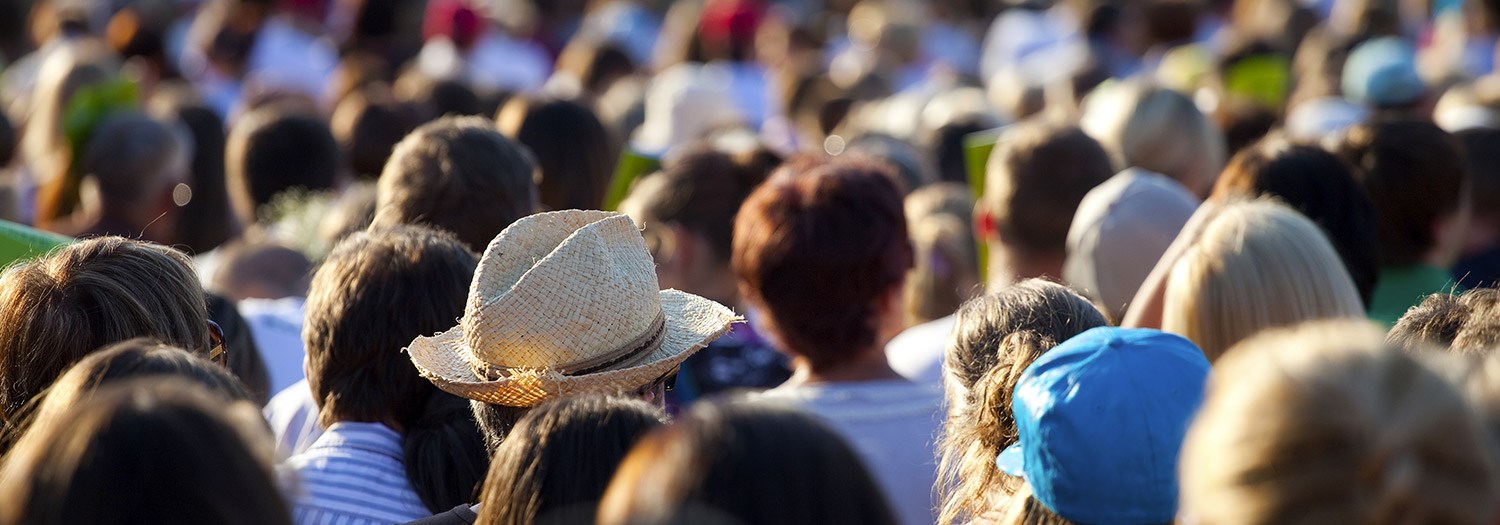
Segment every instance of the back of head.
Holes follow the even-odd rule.
[[[732,255],[735,215],[752,191],[766,176],[761,170],[737,162],[728,154],[706,147],[685,150],[669,159],[662,171],[646,176],[638,181],[621,207],[649,229],[652,223],[669,224],[680,226],[700,236],[710,244],[715,259],[727,265]]]
[[[312,271],[312,264],[304,254],[281,243],[263,239],[242,239],[225,245],[220,251],[220,262],[212,279],[212,290],[235,301],[251,298],[266,299],[277,299],[307,295],[309,281]]]
[[[371,88],[356,91],[341,100],[333,113],[330,124],[332,133],[339,145],[345,160],[357,178],[372,180],[378,178],[395,145],[419,123],[414,109],[394,101],[387,92]]]
[[[752,193],[736,215],[732,266],[740,280],[742,293],[764,314],[763,325],[788,351],[805,358],[817,369],[855,359],[890,335],[881,324],[882,304],[902,281],[913,260],[897,181],[885,166],[849,160],[821,161],[809,158],[786,165]]]
[[[0,472],[0,499],[8,502],[0,511],[0,524],[56,524],[81,523],[112,524],[159,523],[290,524],[290,514],[273,476],[271,440],[257,406],[243,401],[231,401],[193,383],[175,380],[133,380],[101,389],[92,399],[72,408],[58,424],[36,427],[19,442]]]
[[[535,162],[525,148],[500,134],[488,120],[478,117],[446,117],[419,127],[397,145],[379,180],[377,190],[377,211],[373,225],[421,224],[452,232],[475,252],[483,251],[497,234],[515,220],[535,212],[537,207],[537,190],[533,180]]]
[[[296,187],[314,191],[331,189],[336,187],[342,164],[338,146],[327,124],[317,118],[286,108],[272,106],[253,111],[241,117],[235,124],[228,138],[226,160],[230,194],[236,211],[246,223],[256,222],[258,209],[268,204],[279,194]]]
[[[26,421],[18,421],[6,428],[6,441],[12,443],[29,427],[59,424],[55,422],[75,406],[93,398],[97,390],[111,384],[146,377],[162,379],[170,377],[193,383],[232,401],[251,401],[251,396],[242,383],[225,367],[182,349],[160,343],[153,339],[141,337],[112,344],[80,360],[59,377],[46,392]]]
[[[1226,203],[1205,226],[1199,241],[1187,250],[1170,271],[1163,306],[1163,330],[1183,335],[1200,346],[1211,361],[1239,341],[1262,330],[1316,319],[1364,317],[1364,309],[1351,279],[1325,235],[1311,221],[1286,206],[1267,200]]]
[[[755,525],[835,523],[892,524],[896,521],[865,466],[841,437],[810,416],[791,408],[765,404],[736,403],[722,404],[701,403],[671,426],[653,433],[632,450],[620,466],[600,506],[599,523],[607,525],[682,524],[694,523]]]
[[[174,109],[177,120],[190,132],[193,147],[189,170],[191,198],[183,208],[177,223],[176,240],[193,253],[206,252],[239,235],[242,227],[232,207],[227,185],[225,159],[226,137],[223,120],[212,110],[202,105],[183,105]]]
[[[42,258],[12,266],[0,275],[0,418],[7,421],[26,403],[50,385],[68,366],[105,345],[135,337],[154,337],[165,343],[196,352],[207,351],[209,339],[204,295],[187,257],[171,248],[117,237],[99,237],[64,247]]]
[[[601,208],[613,173],[616,157],[614,142],[600,121],[589,107],[569,100],[533,100],[517,97],[506,104],[496,117],[497,128],[504,134],[527,147],[534,155],[540,169],[540,177],[537,182],[541,204],[552,210]]]
[[[321,408],[320,418],[325,426],[338,421],[393,422],[406,426],[418,417],[435,387],[420,375],[403,350],[414,338],[446,330],[463,314],[464,304],[477,262],[475,255],[451,235],[416,226],[397,226],[358,233],[342,241],[330,253],[313,278],[306,306],[306,322],[303,333],[307,351],[308,382]],[[394,306],[403,309],[399,315],[390,315]]]
[[[950,315],[979,288],[980,279],[973,235],[968,223],[953,214],[942,213],[927,216],[910,222],[910,235],[914,256],[913,266],[906,279],[906,321],[911,324],[920,324]]]
[[[1460,211],[1464,205],[1467,177],[1458,145],[1452,137],[1431,122],[1418,120],[1395,120],[1361,125],[1349,130],[1339,152],[1354,168],[1354,174],[1368,192],[1380,221],[1381,262],[1388,267],[1424,263],[1435,248],[1444,248],[1437,237],[1438,223]]]
[[[1086,103],[1082,126],[1092,136],[1098,139],[1114,156],[1119,168],[1137,167],[1163,174],[1179,182],[1200,197],[1208,194],[1224,162],[1226,148],[1222,134],[1188,97],[1171,90],[1139,82],[1110,87],[1096,92]]]
[[[1090,190],[1114,174],[1108,155],[1098,143],[1076,127],[1061,126],[1038,120],[1020,123],[1004,133],[988,161],[985,188],[978,205],[993,217],[993,226],[1007,248],[1060,257],[1065,253],[1067,232],[1079,203]]]
[[[592,520],[598,503],[620,463],[633,446],[650,431],[660,426],[665,416],[659,409],[644,401],[595,395],[557,399],[535,407],[517,423],[497,451],[489,470],[480,507],[481,517],[477,523],[495,525],[525,525],[535,523],[568,523]]]
[[[1364,304],[1368,305],[1379,274],[1381,249],[1379,218],[1367,192],[1355,179],[1347,164],[1329,152],[1313,146],[1294,144],[1280,138],[1269,138],[1243,150],[1233,158],[1214,187],[1213,198],[1223,201],[1237,197],[1248,198],[1271,196],[1285,203],[1316,223],[1328,236],[1354,281]]]
[[[1038,357],[1056,345],[1090,329],[1108,324],[1103,314],[1086,299],[1066,287],[1043,279],[1030,279],[969,301],[958,311],[945,362],[948,415],[942,449],[941,471],[952,489],[945,495],[941,523],[955,523],[963,517],[975,518],[993,510],[996,496],[1002,496],[1015,486],[994,467],[995,456],[1017,441],[1017,429],[1011,409],[1012,393],[1022,373]]]
[[[156,120],[139,113],[129,112],[107,118],[92,134],[82,154],[84,175],[96,181],[101,200],[106,207],[136,208],[154,205],[149,199],[161,197],[178,183],[186,183],[192,145],[190,136],[183,129]],[[134,229],[145,225],[129,225]]]
[[[1409,346],[1422,345],[1446,348],[1459,354],[1490,355],[1500,346],[1500,290],[1489,288],[1467,290],[1460,295],[1453,295],[1442,293],[1430,295],[1419,304],[1406,312],[1390,331],[1387,338],[1390,343]]]
[[[1182,517],[1201,524],[1340,523],[1492,523],[1494,517],[1496,484],[1490,449],[1480,424],[1455,387],[1413,357],[1383,342],[1381,330],[1363,322],[1327,322],[1268,332],[1239,344],[1215,365],[1204,406],[1189,431],[1182,453]]]

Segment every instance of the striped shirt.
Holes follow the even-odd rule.
[[[413,490],[404,470],[401,435],[380,423],[339,422],[334,424],[304,452],[288,459],[279,468],[294,505],[293,521],[300,525],[386,525],[405,522],[432,515]]]

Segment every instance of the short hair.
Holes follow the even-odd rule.
[[[863,462],[838,434],[811,416],[793,408],[772,403],[700,403],[673,424],[647,436],[626,457],[600,503],[599,523],[603,525],[657,525],[722,521],[726,515],[734,522],[756,524],[783,523],[855,523],[885,525],[897,523],[895,516]]]
[[[1445,348],[1460,354],[1487,355],[1500,348],[1500,291],[1492,288],[1471,289],[1458,295],[1444,293],[1432,294],[1423,299],[1421,303],[1407,311],[1389,332],[1388,341],[1406,346],[1423,345]]]
[[[633,446],[650,431],[661,426],[666,416],[659,408],[639,400],[593,395],[557,398],[537,406],[521,419],[493,457],[484,485],[479,511],[482,522],[504,524],[592,522],[597,506],[618,466]]]
[[[1467,179],[1460,148],[1454,138],[1431,122],[1419,120],[1392,120],[1359,125],[1349,130],[1339,148],[1341,154],[1355,169],[1354,174],[1369,193],[1380,221],[1381,261],[1387,267],[1420,263],[1436,245],[1434,226],[1440,219],[1462,208]]]
[[[655,223],[676,224],[703,238],[712,250],[715,259],[726,264],[731,259],[736,214],[750,194],[765,178],[764,171],[737,162],[728,154],[706,147],[692,147],[671,159],[663,170],[643,177],[634,186],[620,208],[633,216],[649,233]]]
[[[240,217],[247,223],[256,221],[259,208],[272,202],[273,198],[288,190],[299,187],[309,191],[327,190],[335,187],[342,163],[338,146],[327,124],[317,118],[286,108],[271,106],[252,111],[238,119],[228,136],[226,150],[226,168],[232,202]]]
[[[1042,354],[1071,337],[1092,328],[1109,325],[1105,317],[1090,301],[1064,286],[1040,279],[1030,279],[968,301],[957,312],[944,363],[948,414],[941,443],[940,473],[945,481],[939,523],[952,524],[964,517],[980,517],[998,508],[999,498],[1022,485],[1017,478],[1006,478],[994,465],[996,455],[1020,439],[1011,408],[1012,393],[1024,370]]]
[[[497,127],[504,134],[527,147],[539,165],[538,191],[541,205],[553,210],[602,208],[613,173],[617,154],[613,140],[599,119],[589,107],[576,102],[560,99],[534,99],[515,97],[506,103],[496,116]]]
[[[388,93],[372,89],[355,90],[340,101],[335,109],[330,122],[331,131],[337,142],[345,160],[357,178],[373,180],[378,178],[389,158],[394,147],[419,124],[415,109],[396,102]]]
[[[1354,284],[1325,235],[1308,219],[1284,205],[1267,199],[1226,203],[1204,227],[1197,243],[1189,247],[1170,270],[1163,305],[1162,330],[1180,334],[1197,344],[1212,362],[1237,342],[1262,330],[1325,318],[1364,318],[1365,312]]]
[[[500,134],[488,120],[478,117],[446,117],[419,127],[396,146],[377,184],[377,211],[372,225],[421,224],[452,232],[475,252],[482,252],[493,238],[514,221],[537,210],[537,190],[533,181],[534,161],[525,148]]]
[[[1295,209],[1318,225],[1328,236],[1353,280],[1364,304],[1369,304],[1380,271],[1381,257],[1380,222],[1373,204],[1364,188],[1356,181],[1348,166],[1336,156],[1320,148],[1294,144],[1284,139],[1272,137],[1247,148],[1231,160],[1214,187],[1213,198],[1223,201],[1235,198],[1273,197]]]
[[[11,452],[0,473],[0,522],[37,524],[173,522],[243,524],[291,524],[290,512],[274,476],[272,440],[258,406],[249,402],[224,398],[196,383],[177,378],[147,378],[106,386],[90,399],[70,409],[67,416],[29,431]]]
[[[1222,133],[1196,106],[1191,99],[1177,92],[1142,81],[1132,81],[1096,92],[1086,104],[1082,127],[1114,155],[1117,169],[1136,167],[1163,174],[1181,183],[1196,195],[1203,196],[1211,189],[1224,161],[1226,147]]]
[[[743,295],[763,313],[764,328],[789,351],[807,359],[814,368],[822,368],[852,359],[878,341],[877,315],[883,297],[902,282],[913,262],[899,188],[888,167],[850,160],[819,161],[809,158],[783,167],[749,196],[736,217],[732,261]]]
[[[161,122],[137,112],[127,112],[107,118],[91,135],[81,157],[84,173],[96,180],[102,199],[118,207],[135,204],[160,195],[175,183],[186,183],[191,138],[183,128]]]
[[[137,337],[153,337],[165,343],[199,353],[207,352],[209,340],[205,299],[190,260],[184,254],[164,246],[112,236],[89,239],[59,249],[44,257],[12,266],[0,274],[0,421],[8,422],[71,365],[105,345]]]
[[[98,390],[107,385],[140,378],[176,378],[197,384],[231,401],[254,401],[242,382],[227,369],[199,355],[142,336],[110,345],[81,359],[60,376],[40,400],[34,412],[28,413],[24,421],[17,421],[5,428],[5,441],[13,444],[29,427],[62,424],[58,420],[75,406],[92,399]]]
[[[1205,525],[1315,522],[1354,523],[1403,516],[1456,523],[1488,523],[1494,519],[1497,486],[1488,434],[1458,388],[1416,357],[1383,342],[1383,331],[1363,321],[1319,322],[1265,333],[1239,344],[1214,365],[1203,406],[1188,431],[1181,454],[1181,517]]]
[[[306,346],[309,386],[320,406],[320,419],[325,426],[338,421],[380,422],[389,419],[405,425],[415,419],[436,387],[421,376],[403,350],[414,338],[446,330],[460,317],[477,262],[474,254],[449,234],[414,226],[400,226],[357,233],[338,244],[330,253],[313,278],[307,301],[303,338]],[[392,316],[391,308],[399,307],[402,311]]]
[[[1100,144],[1076,127],[1060,125],[1040,120],[1031,120],[1016,125],[1003,133],[987,163],[984,191],[978,202],[995,217],[995,225],[1007,244],[1033,253],[1062,255],[1066,250],[1066,236],[1079,203],[1088,192],[1114,174],[1108,155]]]

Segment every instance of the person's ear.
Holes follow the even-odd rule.
[[[975,204],[973,216],[973,226],[976,239],[982,242],[989,242],[998,240],[999,234],[995,215],[988,205],[983,200]]]

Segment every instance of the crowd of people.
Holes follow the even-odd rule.
[[[1068,524],[1497,523],[1500,511],[1500,1],[1464,0],[12,0],[0,11],[0,525],[193,523],[330,525],[447,524]]]

